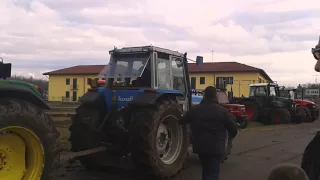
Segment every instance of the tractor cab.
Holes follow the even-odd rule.
[[[279,89],[277,84],[273,83],[259,83],[255,84],[250,84],[249,87],[250,88],[250,92],[249,96],[252,97],[264,97],[268,96],[270,97],[274,97],[278,96],[279,92]]]
[[[290,109],[291,108],[294,106],[294,100],[290,98],[280,96],[280,91],[279,87],[277,83],[258,83],[254,84],[251,84],[249,85],[250,91],[249,97],[252,98],[259,99],[259,102],[263,104],[261,105],[267,108],[270,108],[274,106],[277,107],[285,107]]]
[[[297,98],[298,100],[297,93],[297,89],[293,88],[289,88],[281,87],[279,89],[279,96],[282,97],[291,99],[295,101]]]
[[[141,47],[130,47],[118,49],[118,48],[109,51],[110,57],[110,61],[106,67],[100,72],[99,77],[105,79],[105,86],[97,88],[99,82],[92,82],[93,91],[98,91],[104,94],[108,98],[106,102],[109,109],[113,104],[116,104],[117,108],[125,107],[141,93],[156,93],[171,94],[178,99],[179,103],[183,104],[184,110],[187,110],[190,105],[191,96],[189,79],[187,67],[187,59],[186,54],[184,54],[166,49],[152,46],[143,46]],[[198,56],[196,61],[197,65],[201,65],[203,60]]]

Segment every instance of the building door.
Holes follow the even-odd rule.
[[[73,95],[72,99],[73,101],[77,101],[77,91],[73,91]]]
[[[191,82],[190,86],[192,86],[189,88],[193,89],[196,89],[196,77],[191,77]]]
[[[77,89],[77,79],[75,77],[73,80],[72,89],[75,90]]]

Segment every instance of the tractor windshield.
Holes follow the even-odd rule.
[[[132,88],[141,87],[151,87],[151,72],[149,59],[150,57],[150,53],[146,53],[142,54],[120,54],[112,55],[109,63],[98,76],[107,79],[112,79],[112,86],[115,87],[134,87]]]
[[[145,68],[150,57],[150,56],[149,52],[145,54],[126,54],[112,55],[109,64],[100,72],[99,77],[108,78],[134,78],[141,77],[142,74]]]

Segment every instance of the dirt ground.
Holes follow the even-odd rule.
[[[313,123],[306,123],[298,125],[279,125],[281,126],[254,127],[241,131],[234,141],[232,153],[228,160],[222,165],[221,178],[223,180],[246,179],[255,180],[265,180],[270,169],[277,164],[285,162],[300,164],[301,159],[304,149],[319,129],[315,127],[320,127],[320,120]],[[77,163],[70,164],[64,161],[60,170],[60,176],[59,180],[103,180],[107,179],[118,180],[137,180],[141,179],[133,172],[124,171],[104,172],[91,172],[87,171]],[[188,159],[189,167],[177,175],[173,180],[201,180],[201,170],[198,159],[195,155],[191,155]],[[68,132],[66,124],[60,123],[59,128],[62,132],[63,137],[60,139],[64,142],[67,142]],[[68,149],[68,144],[65,143],[65,148]]]

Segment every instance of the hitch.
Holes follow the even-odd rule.
[[[75,152],[69,152],[64,155],[64,158],[71,160],[69,159],[75,159],[73,158],[84,156],[93,154],[106,151],[107,149],[107,147],[99,147],[91,149]]]

